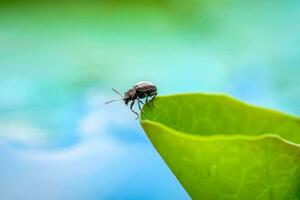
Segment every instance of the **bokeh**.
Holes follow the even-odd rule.
[[[122,102],[106,105],[103,103],[119,96],[111,91],[112,87],[124,92],[136,82],[143,80],[150,80],[156,84],[160,95],[195,92],[226,93],[253,104],[279,110],[300,116],[300,0],[262,0],[246,1],[224,0],[152,0],[54,1],[48,1],[4,1],[0,3],[0,199],[6,200],[65,199],[91,200],[106,199],[189,199],[188,195],[165,164],[147,138],[135,117]]]

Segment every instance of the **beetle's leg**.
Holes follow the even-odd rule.
[[[151,107],[153,106],[149,104],[151,103],[149,103],[148,102],[149,102],[149,98],[148,100],[149,96],[146,96],[145,104],[146,103],[147,104],[148,103],[148,105],[150,107]]]
[[[156,99],[157,93],[156,91],[154,94],[153,92],[154,96],[151,98],[150,102],[151,100],[151,104],[154,109],[154,102],[153,104],[155,97]]]
[[[139,117],[139,114],[133,110],[133,108],[135,101],[133,100],[130,106],[131,111],[138,116],[137,117],[136,119],[140,118]]]
[[[137,100],[142,104],[144,104],[144,102],[140,99]]]
[[[154,93],[154,95],[151,100],[152,101],[156,98],[157,94],[158,93]]]
[[[147,102],[149,106],[149,107],[154,108],[153,103],[151,102],[153,98],[152,98],[149,100],[148,98],[149,96],[147,96],[146,101]],[[151,97],[152,96],[150,96],[150,97]],[[148,102],[149,102],[150,103],[148,103]]]
[[[138,97],[137,101],[138,99],[138,104],[139,110],[143,113],[144,113],[143,108],[142,110],[140,103],[141,101]]]

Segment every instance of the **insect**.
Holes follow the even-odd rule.
[[[136,100],[140,111],[143,112],[142,107],[141,109],[141,104],[144,104],[142,100],[140,100],[146,98],[145,103],[149,102],[148,101],[149,96],[152,99],[150,100],[153,104],[153,101],[157,95],[157,89],[155,85],[151,82],[147,81],[141,81],[132,86],[129,90],[122,95],[120,92],[114,89],[111,89],[122,97],[122,99],[116,100],[112,100],[108,102],[106,102],[106,104],[111,103],[117,101],[123,100],[126,105],[128,105],[131,100],[130,107],[131,111],[139,117],[139,115],[135,110],[134,112],[133,107],[135,103]]]

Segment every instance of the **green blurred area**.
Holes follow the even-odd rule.
[[[160,94],[199,91],[228,93],[248,101],[270,107],[274,107],[295,113],[300,113],[298,101],[299,97],[299,39],[300,2],[295,0],[283,1],[198,1],[194,0],[184,1],[173,0],[155,1],[114,1],[2,1],[0,5],[0,92],[5,95],[0,99],[2,113],[24,109],[56,107],[61,110],[61,105],[66,105],[78,98],[80,102],[90,90],[97,90],[101,94],[106,95],[111,93],[110,88],[115,87],[123,91],[139,80],[151,80],[158,85]]]

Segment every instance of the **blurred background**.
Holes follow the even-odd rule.
[[[125,199],[169,199],[180,200],[189,199],[188,195],[164,163],[147,138],[135,117],[122,102],[104,105],[104,102],[119,97],[110,90],[113,87],[123,92],[136,82],[142,80],[150,80],[156,84],[160,95],[190,92],[227,93],[250,103],[276,109],[296,115],[300,115],[300,0],[256,0],[252,1],[218,0],[154,0],[52,1],[1,1],[0,6],[0,200],[68,199],[72,200]]]

